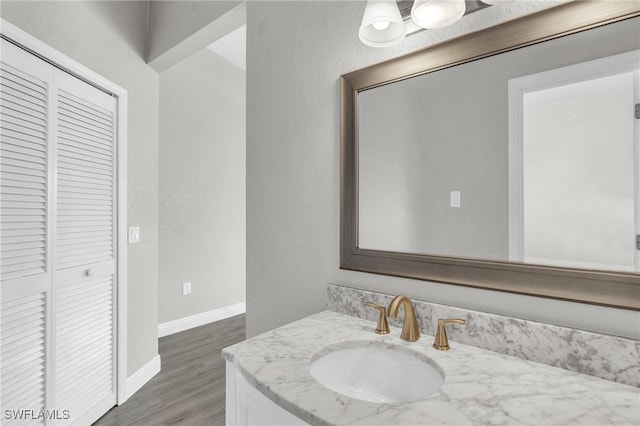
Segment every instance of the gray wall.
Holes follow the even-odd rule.
[[[207,49],[204,49],[160,75],[160,155],[159,178],[160,187],[159,292],[159,323],[163,323],[239,303],[245,301],[245,112],[246,108],[245,71]],[[182,296],[182,282],[192,282],[192,295]]]
[[[148,6],[146,2],[15,2],[3,0],[0,5],[0,14],[3,18],[84,65],[128,90],[128,223],[141,226],[141,243],[128,246],[128,374],[135,372],[157,355],[157,293],[158,271],[158,132],[159,125],[158,74],[144,63],[144,52]]]
[[[254,335],[324,309],[326,300],[326,284],[331,282],[395,294],[400,293],[429,301],[604,332],[638,337],[638,314],[628,311],[356,272],[339,270],[339,110],[339,76],[348,72],[529,11],[524,8],[549,6],[539,2],[509,2],[472,15],[451,28],[435,31],[426,31],[410,37],[398,46],[382,49],[369,48],[360,43],[357,34],[365,2],[249,2],[247,6],[247,229],[247,335]]]
[[[493,57],[363,92],[358,96],[359,154],[359,247],[413,253],[423,253],[481,258],[508,259],[508,204],[507,84],[504,74],[485,72],[496,68]],[[450,207],[450,191],[461,191],[461,207]]]

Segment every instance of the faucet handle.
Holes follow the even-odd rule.
[[[464,324],[467,322],[463,319],[453,318],[455,319],[438,319],[438,326],[433,347],[438,350],[442,350],[445,351],[450,349],[448,342],[445,325],[453,323],[458,324]]]
[[[387,320],[386,312],[386,308],[371,302],[364,302],[363,305],[369,307],[373,307],[379,311],[379,317],[376,330],[374,331],[378,334],[389,334],[389,328]]]

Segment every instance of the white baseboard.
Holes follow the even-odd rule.
[[[156,375],[161,369],[161,359],[160,355],[156,355],[154,358],[133,374],[127,379],[126,386],[126,399],[130,398],[134,394]],[[126,401],[119,402],[120,405]]]
[[[246,312],[246,302],[242,302],[237,304],[194,315],[160,324],[158,326],[158,337],[162,337],[190,329],[241,314]]]

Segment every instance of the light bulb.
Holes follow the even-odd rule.
[[[399,10],[396,0],[368,0],[365,9],[361,25],[359,29],[359,38],[365,45],[373,47],[385,47],[394,45],[402,41],[406,35],[406,27]]]
[[[415,0],[412,10],[412,19],[415,24],[423,28],[430,29],[438,28],[450,25],[459,20],[464,15],[466,8],[465,0]]]
[[[389,27],[390,23],[389,21],[380,21],[372,23],[372,26],[377,30],[381,31],[385,30]]]

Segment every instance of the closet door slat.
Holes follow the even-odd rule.
[[[87,155],[101,155],[110,158],[110,150],[109,146],[80,136],[70,135],[72,134],[59,133],[59,145],[64,147],[68,146],[78,148]]]
[[[103,175],[109,176],[113,176],[113,171],[112,164],[109,162],[102,163],[98,161],[94,161],[85,156],[81,155],[77,155],[73,160],[69,153],[64,153],[64,155],[67,160],[60,163],[65,164],[65,167],[73,167],[79,170],[87,172],[96,173]]]
[[[56,332],[56,353],[61,355],[56,358],[56,370],[58,374],[56,382],[56,405],[69,408],[72,412],[81,412],[91,405],[91,401],[99,401],[115,389],[113,377],[113,357],[115,348],[113,342],[114,298],[114,287],[113,276],[66,286],[57,291],[56,298],[57,315]]]
[[[2,76],[3,82],[9,84],[22,90],[29,90],[37,94],[42,92],[42,90],[46,89],[46,84],[40,81],[36,80],[23,80],[19,74],[17,74],[15,69],[3,68],[0,71],[0,75]]]
[[[92,107],[80,107],[78,106],[82,99],[75,97],[75,99],[69,99],[68,95],[64,97],[61,97],[59,105],[61,111],[63,111],[67,116],[71,115],[75,115],[82,118],[85,122],[94,123],[104,129],[108,129],[110,121],[109,113],[101,113],[96,114]]]
[[[104,238],[104,230],[113,233],[115,184],[114,149],[114,121],[113,114],[64,90],[59,90],[57,103],[60,109],[59,136],[58,140],[61,148],[58,152],[57,172],[58,182],[56,261],[56,270],[114,259],[114,238]],[[78,240],[86,244],[77,245]]]
[[[4,281],[44,273],[47,269],[47,218],[48,206],[47,127],[49,118],[47,114],[48,102],[48,85],[34,77],[2,63],[0,67],[0,177],[0,227],[3,243],[6,237],[19,239],[34,236],[38,238],[29,240],[36,243],[27,255],[23,249],[11,244],[0,244],[0,281]]]
[[[45,325],[46,313],[46,306],[45,293],[39,293],[29,296],[25,296],[4,301],[1,305],[0,331],[3,338],[0,345],[1,360],[0,375],[2,383],[2,410],[17,410],[32,409],[36,411],[44,409],[45,391],[45,357],[46,329]],[[41,422],[27,424],[42,424]]]
[[[90,152],[86,150],[80,149],[72,145],[73,144],[63,143],[61,142],[58,146],[59,151],[65,152],[67,156],[71,156],[75,154],[78,158],[83,160],[89,163],[107,166],[111,165],[111,159],[106,153]]]

